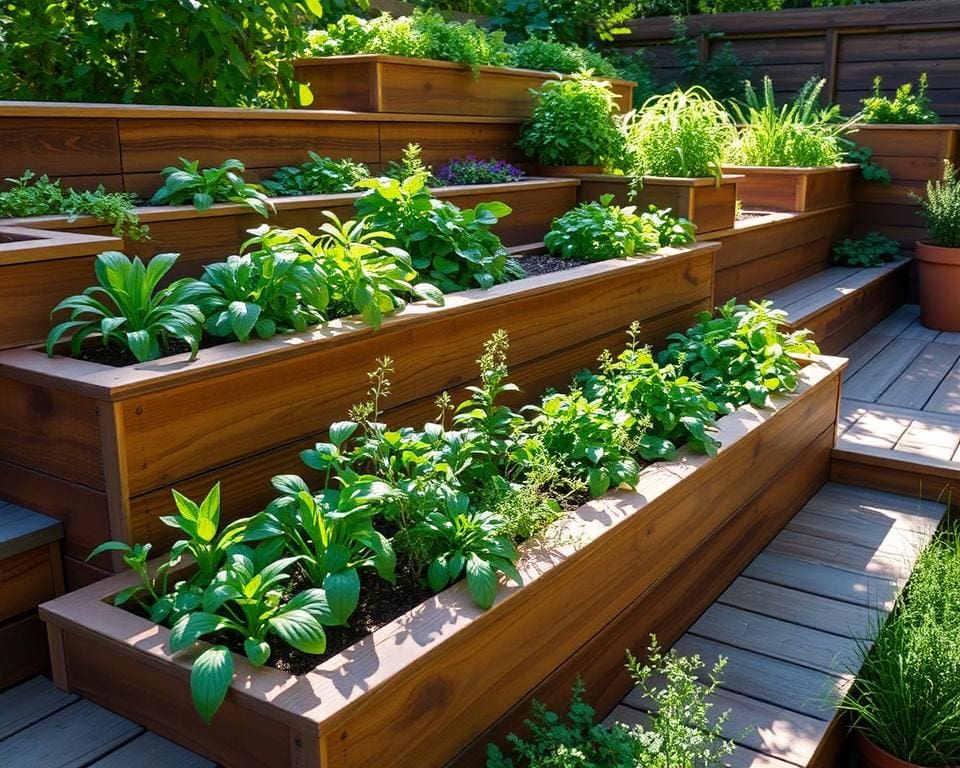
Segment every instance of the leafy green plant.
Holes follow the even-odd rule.
[[[488,32],[472,22],[460,23],[446,20],[439,12],[415,9],[412,15],[395,19],[387,12],[371,20],[348,15],[343,17],[323,30],[312,31],[308,36],[310,53],[320,56],[363,54],[379,54],[457,62],[470,67],[475,73],[481,65],[506,65],[510,60],[503,33]]]
[[[161,171],[165,179],[163,186],[155,192],[150,201],[151,205],[179,205],[189,200],[198,211],[208,210],[215,202],[232,202],[245,204],[266,218],[274,209],[272,204],[259,185],[246,182],[242,177],[245,167],[238,159],[228,159],[216,168],[199,169],[199,161],[191,161],[181,157],[182,168],[171,166]]]
[[[543,240],[548,251],[563,258],[576,258],[597,261],[613,258],[625,258],[653,253],[663,245],[677,245],[692,242],[694,238],[694,225],[687,220],[670,217],[668,211],[658,211],[654,206],[650,212],[637,215],[635,206],[619,207],[612,204],[613,194],[602,195],[599,202],[582,203],[554,221]]]
[[[4,180],[11,185],[10,190],[0,191],[0,217],[14,218],[66,214],[70,223],[82,215],[89,215],[113,226],[113,235],[120,237],[127,237],[132,240],[149,240],[149,227],[141,224],[134,208],[135,195],[131,193],[108,193],[101,184],[95,190],[79,192],[71,188],[62,191],[60,180],[52,181],[45,175],[37,177],[28,168],[20,178],[8,178]]]
[[[796,389],[799,364],[791,355],[816,354],[818,350],[807,330],[792,331],[788,334],[780,330],[787,325],[786,313],[774,309],[771,301],[753,302],[740,306],[732,298],[713,313],[703,312],[697,315],[697,324],[685,332],[669,335],[670,345],[660,355],[660,362],[678,366],[688,375],[701,383],[706,393],[723,412],[730,412],[740,405],[748,403],[761,407],[767,406],[769,395],[777,392],[788,393]]]
[[[563,43],[583,45],[593,45],[600,41],[610,41],[618,34],[623,34],[628,31],[624,25],[634,14],[634,3],[625,3],[620,0],[506,0],[497,3],[492,10],[490,24],[492,28],[506,32],[508,40],[515,41],[530,37],[553,39]]]
[[[713,715],[711,698],[719,687],[726,661],[722,656],[710,669],[707,684],[699,681],[699,672],[704,666],[698,655],[683,657],[674,650],[664,654],[653,636],[645,664],[628,652],[628,669],[645,700],[649,715],[648,724],[631,726],[615,723],[608,727],[595,722],[596,712],[583,701],[585,688],[579,678],[573,685],[571,703],[564,717],[548,710],[538,702],[533,702],[533,719],[525,721],[531,735],[526,740],[512,733],[506,738],[513,748],[511,757],[507,758],[496,744],[487,745],[487,768],[676,768],[680,767],[721,768],[726,757],[734,752],[734,742],[723,738],[722,731],[731,711]]]
[[[287,166],[279,168],[271,178],[263,181],[263,187],[274,196],[295,196],[344,193],[352,190],[359,181],[370,177],[369,169],[363,163],[355,163],[349,159],[335,160],[328,157],[323,157],[312,151],[308,151],[309,160],[297,167]]]
[[[88,102],[279,107],[288,106],[294,83],[291,61],[303,51],[309,26],[320,13],[334,8],[339,0],[214,0],[162,3],[151,0],[26,0],[0,6],[0,99]]]
[[[513,562],[519,558],[516,549],[509,540],[499,534],[500,521],[490,513],[471,508],[469,497],[462,493],[447,493],[441,510],[429,513],[413,530],[414,534],[431,542],[436,553],[430,561],[427,572],[428,585],[436,592],[440,592],[450,583],[459,579],[465,573],[469,593],[476,604],[484,609],[491,607],[496,597],[498,574],[502,574],[519,586],[524,583]]]
[[[418,176],[423,176],[429,186],[434,180],[432,173],[432,167],[423,163],[421,156],[422,150],[419,144],[409,142],[402,151],[400,161],[390,160],[387,169],[384,173],[384,176],[401,181]]]
[[[960,760],[960,529],[954,524],[945,530],[922,551],[906,588],[889,618],[877,611],[873,637],[858,640],[857,658],[850,671],[857,673],[857,678],[840,707],[852,713],[853,725],[878,746],[900,759],[915,765],[946,767],[957,765]]]
[[[70,347],[73,356],[79,354],[83,341],[92,334],[99,334],[102,344],[107,347],[115,344],[128,351],[140,362],[156,359],[166,352],[170,340],[177,339],[189,345],[192,359],[196,356],[205,316],[202,307],[211,298],[212,292],[209,286],[199,281],[187,278],[176,281],[165,288],[158,288],[159,283],[174,265],[178,255],[173,253],[157,254],[145,266],[138,256],[131,259],[121,252],[109,251],[97,256],[94,267],[98,285],[87,288],[80,294],[66,298],[52,309],[51,317],[61,310],[71,310],[69,319],[54,326],[46,338],[46,352],[52,357],[57,342],[67,333],[71,332]]]
[[[256,550],[237,544],[229,552],[226,564],[202,594],[200,609],[181,616],[171,629],[169,643],[172,653],[179,653],[189,649],[197,641],[211,634],[235,634],[242,638],[245,657],[254,667],[264,666],[272,653],[266,637],[273,635],[297,650],[310,654],[321,654],[325,649],[327,640],[322,624],[331,622],[326,597],[321,589],[307,589],[283,603],[283,589],[290,576],[289,571],[299,558],[293,557],[276,559],[276,548],[263,545]],[[233,657],[227,645],[217,644],[204,649],[192,663],[190,682],[194,706],[203,719],[208,723],[222,704],[234,675]]]
[[[619,74],[615,66],[607,59],[595,51],[572,44],[564,44],[550,39],[529,38],[510,47],[510,66],[538,71],[564,73],[568,74],[590,71],[599,77],[616,78]]]
[[[575,75],[561,81],[547,81],[539,91],[534,91],[536,102],[530,118],[522,127],[518,145],[527,156],[546,166],[577,165],[581,166],[614,165],[621,159],[624,151],[624,138],[618,123],[618,110],[615,97],[608,83],[590,78],[586,75]]]
[[[321,264],[312,254],[298,247],[301,243],[294,232],[262,226],[250,231],[254,236],[242,245],[241,255],[230,255],[226,261],[204,266],[203,280],[216,293],[209,303],[205,329],[214,336],[232,336],[245,343],[254,331],[260,339],[270,338],[279,332],[303,331],[310,325],[321,323],[330,300],[328,277]]]
[[[629,339],[626,349],[615,357],[606,352],[599,358],[600,372],[584,371],[576,377],[586,397],[600,404],[605,412],[612,414],[622,433],[621,442],[629,451],[649,461],[671,459],[680,445],[686,445],[697,452],[715,455],[719,444],[710,433],[714,428],[716,410],[699,382],[692,380],[671,365],[658,366],[649,347],[639,344],[639,325],[633,322],[628,333]]]
[[[484,288],[524,276],[523,271],[515,260],[511,258],[499,239],[489,229],[512,210],[501,202],[482,203],[471,209],[461,210],[450,202],[438,200],[429,192],[424,176],[420,175],[401,181],[383,178],[360,182],[357,186],[370,190],[356,201],[355,206],[360,215],[368,218],[368,225],[375,229],[393,233],[399,245],[410,253],[413,266],[419,274],[446,293],[478,286]]]
[[[930,106],[931,101],[928,94],[928,80],[926,72],[919,76],[917,91],[913,92],[912,83],[908,82],[898,86],[893,99],[883,96],[881,92],[882,79],[879,75],[874,79],[872,95],[862,100],[863,109],[860,118],[862,122],[878,124],[926,124],[939,122],[939,116]]]
[[[680,74],[674,87],[687,88],[696,85],[703,87],[717,99],[728,99],[740,94],[744,83],[750,76],[752,65],[741,60],[735,51],[731,42],[721,33],[706,32],[704,36],[711,46],[707,58],[702,58],[700,44],[701,36],[688,34],[687,27],[683,17],[686,13],[671,13],[674,17],[672,47],[680,68]]]
[[[889,171],[885,168],[872,160],[873,153],[871,148],[864,146],[857,146],[847,151],[844,160],[847,162],[856,163],[860,166],[862,175],[864,180],[888,184],[892,183],[892,177]]]
[[[933,244],[944,247],[960,248],[960,181],[956,169],[950,161],[944,161],[943,175],[941,179],[928,181],[926,187],[926,195],[923,199],[913,194],[913,198],[920,203],[922,216]]]
[[[876,231],[871,231],[863,238],[855,240],[850,238],[846,238],[834,246],[832,251],[834,262],[853,267],[876,267],[899,258],[901,250],[899,242]]]
[[[684,177],[713,177],[719,181],[722,176],[721,165],[724,151],[735,134],[735,129],[726,110],[702,88],[695,86],[685,91],[677,90],[650,98],[626,119],[626,133],[631,164],[628,170],[635,176]]]
[[[764,76],[762,94],[758,94],[751,83],[747,82],[743,103],[731,103],[731,111],[740,128],[736,140],[730,145],[727,160],[736,164],[752,166],[791,167],[826,167],[840,163],[853,144],[846,137],[857,118],[842,120],[839,106],[821,107],[819,99],[826,80],[812,78],[801,88],[790,103],[777,106],[771,78]]]

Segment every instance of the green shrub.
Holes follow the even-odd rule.
[[[732,298],[713,313],[703,312],[697,315],[697,323],[685,332],[669,335],[670,346],[659,355],[661,363],[675,365],[692,378],[702,383],[705,391],[722,412],[727,413],[746,403],[761,407],[767,406],[770,393],[790,393],[796,389],[799,364],[790,355],[818,353],[809,331],[802,330],[783,333],[787,315],[781,310],[773,309],[771,302],[765,301],[739,305]]]
[[[490,21],[491,28],[504,31],[511,42],[530,37],[554,39],[562,43],[585,46],[613,39],[615,35],[626,32],[625,23],[634,16],[634,3],[619,0],[505,0],[498,5]]]
[[[574,75],[567,80],[546,82],[540,90],[535,92],[536,100],[531,116],[522,127],[518,145],[528,157],[545,166],[578,166],[614,165],[621,160],[624,149],[624,138],[618,122],[619,112],[614,95],[607,82],[595,80],[583,75]]]
[[[750,77],[751,68],[750,64],[743,62],[736,53],[731,42],[721,33],[706,33],[707,40],[711,42],[711,51],[705,59],[701,59],[700,37],[688,34],[685,22],[681,16],[674,19],[674,35],[672,41],[673,50],[680,67],[680,73],[674,86],[684,88],[698,85],[704,88],[716,98],[724,100],[731,98],[741,93],[744,81]]]
[[[730,105],[733,115],[740,128],[738,138],[731,144],[727,160],[739,165],[785,167],[828,167],[842,162],[845,153],[852,148],[852,142],[845,138],[856,118],[849,120],[841,119],[839,106],[821,107],[819,100],[825,81],[812,78],[799,90],[791,103],[777,107],[771,79],[765,76],[761,96],[748,81],[743,102]]]
[[[349,159],[335,160],[328,157],[323,157],[312,151],[308,151],[309,160],[297,167],[286,166],[277,170],[271,178],[263,181],[263,187],[273,196],[295,196],[344,193],[353,190],[357,182],[370,177],[368,168],[363,163],[355,163]]]
[[[308,25],[322,5],[316,0],[205,0],[201,2],[158,2],[151,0],[24,0],[0,6],[0,99],[202,105],[286,107],[291,101],[294,71],[287,61],[300,54],[305,45]]]
[[[945,161],[942,179],[928,181],[926,187],[926,196],[922,198],[912,195],[921,205],[921,212],[933,244],[945,247],[960,248],[960,180],[956,169],[950,161]]]
[[[715,177],[718,181],[722,177],[721,164],[724,151],[734,137],[735,129],[726,110],[702,88],[695,86],[685,91],[675,90],[667,94],[651,97],[626,121],[626,133],[631,163],[630,173],[635,176],[684,177]]]
[[[141,224],[134,210],[136,196],[131,193],[110,193],[100,184],[95,190],[79,192],[71,188],[61,190],[60,180],[50,181],[46,175],[36,178],[32,171],[26,170],[21,178],[4,180],[12,185],[9,190],[0,192],[0,217],[14,218],[53,215],[67,215],[70,222],[82,215],[90,215],[101,221],[112,225],[115,236],[138,240],[149,240],[149,227]]]
[[[592,261],[629,257],[653,253],[662,246],[686,244],[694,240],[694,226],[690,221],[669,217],[669,211],[659,211],[652,205],[650,211],[637,215],[634,206],[622,207],[611,205],[613,195],[604,195],[599,202],[582,203],[554,221],[544,239],[548,251],[563,258],[577,258]]]
[[[510,65],[514,67],[549,72],[556,72],[569,74],[588,71],[599,77],[615,78],[619,76],[617,68],[606,58],[592,50],[569,44],[565,45],[552,40],[544,40],[536,38],[531,38],[510,47]]]
[[[900,257],[900,242],[872,230],[863,238],[855,240],[848,237],[835,245],[832,251],[834,262],[853,267],[876,267]]]
[[[260,185],[247,182],[241,177],[246,167],[237,159],[228,159],[215,168],[199,169],[199,161],[191,161],[181,157],[182,168],[171,166],[163,169],[164,183],[149,200],[152,205],[181,205],[189,200],[198,212],[207,210],[216,202],[231,202],[245,204],[265,218],[275,209]]]
[[[927,93],[928,81],[926,73],[921,73],[916,94],[912,90],[912,84],[908,82],[898,86],[893,100],[881,94],[882,77],[878,76],[874,79],[872,96],[861,100],[863,107],[860,120],[865,123],[886,124],[923,124],[939,122],[939,115],[930,108],[930,99]]]

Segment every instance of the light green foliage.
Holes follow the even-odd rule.
[[[304,331],[308,326],[322,322],[330,299],[328,276],[320,262],[294,231],[274,229],[264,225],[250,232],[255,236],[243,244],[240,255],[231,255],[226,261],[204,266],[203,279],[216,293],[209,305],[205,327],[213,336],[232,336],[242,342],[248,341],[252,332],[262,339],[270,338],[279,332]]]
[[[509,65],[509,55],[503,33],[490,33],[471,22],[461,23],[445,20],[438,12],[416,9],[411,16],[394,19],[388,12],[371,20],[346,15],[324,30],[318,30],[308,34],[311,54],[321,56],[361,54],[381,54],[456,62],[469,66],[474,70],[483,65]]]
[[[809,331],[802,330],[785,333],[780,329],[786,327],[786,316],[783,311],[774,309],[770,301],[754,302],[740,306],[732,299],[712,313],[704,312],[697,315],[697,324],[682,334],[678,333],[668,337],[671,343],[660,355],[661,362],[675,365],[702,384],[706,393],[723,412],[730,412],[739,406],[748,403],[762,407],[768,405],[768,396],[773,393],[788,393],[796,390],[799,365],[791,356],[818,353]]]
[[[390,160],[387,168],[383,175],[387,177],[401,181],[417,176],[422,176],[426,181],[427,186],[433,184],[435,180],[432,175],[432,166],[423,163],[421,156],[423,151],[418,143],[408,143],[401,152],[401,161]]]
[[[863,732],[876,744],[901,760],[917,765],[943,767],[960,764],[960,529],[954,524],[938,536],[921,554],[906,589],[900,596],[893,614],[888,618],[878,611],[876,618],[876,637],[858,641],[858,658],[851,671],[860,670],[857,679],[842,706],[852,714],[854,726]]]
[[[70,222],[82,215],[89,215],[113,226],[113,235],[134,240],[149,240],[149,227],[139,224],[139,219],[134,210],[135,195],[131,193],[110,193],[100,184],[95,190],[79,192],[69,187],[66,191],[61,189],[60,180],[52,181],[45,175],[38,177],[29,169],[19,179],[9,178],[5,179],[11,186],[9,190],[0,192],[0,217],[14,218],[53,215],[67,215]]]
[[[661,211],[652,206],[649,212],[637,215],[634,206],[621,207],[612,205],[613,195],[604,195],[599,202],[582,203],[554,221],[543,241],[550,252],[563,258],[575,258],[597,261],[615,258],[624,258],[653,253],[662,246],[687,244],[694,241],[694,225],[685,219],[677,219],[669,215],[669,211]]]
[[[801,88],[790,103],[777,107],[771,78],[764,76],[762,94],[757,93],[751,83],[747,83],[743,102],[731,104],[732,113],[740,128],[738,138],[730,146],[726,161],[740,165],[786,167],[825,167],[840,163],[853,144],[846,137],[856,119],[844,120],[837,105],[822,108],[819,98],[826,81],[812,78]]]
[[[461,209],[449,202],[436,199],[428,189],[423,174],[401,181],[385,178],[362,181],[357,186],[368,190],[354,205],[361,216],[368,218],[369,227],[392,233],[400,246],[409,252],[415,270],[445,293],[476,287],[486,288],[523,276],[523,271],[515,260],[511,258],[499,238],[489,230],[497,221],[510,213],[512,209],[500,202],[481,203],[472,209]]]
[[[939,114],[930,108],[930,99],[928,93],[928,79],[926,73],[922,73],[919,78],[917,89],[914,93],[912,83],[908,82],[898,86],[893,99],[883,96],[881,92],[882,79],[879,75],[874,79],[872,95],[862,100],[863,109],[861,115],[862,122],[880,124],[918,124],[939,123]]]
[[[617,78],[619,74],[616,67],[606,58],[593,50],[570,44],[563,44],[553,40],[545,40],[537,38],[530,38],[511,46],[510,66],[546,72],[571,73],[590,71],[597,77]],[[623,107],[628,109],[630,104]]]
[[[293,83],[291,60],[302,52],[310,23],[322,12],[336,4],[315,0],[206,0],[202,2],[139,0],[20,0],[0,6],[0,98],[11,99],[127,103],[287,107]]]
[[[513,749],[509,758],[494,744],[488,745],[487,768],[676,768],[680,767],[720,768],[735,748],[734,743],[723,738],[722,729],[731,712],[713,713],[711,699],[719,687],[726,660],[721,656],[709,672],[709,683],[703,685],[698,678],[703,665],[698,655],[684,657],[673,651],[664,654],[653,637],[646,662],[642,663],[628,653],[628,668],[650,711],[649,725],[628,726],[616,723],[608,727],[595,722],[595,710],[583,701],[585,688],[579,678],[573,686],[571,703],[565,716],[551,712],[538,702],[533,702],[533,719],[525,722],[531,734],[526,740],[512,733],[507,738]]]
[[[960,178],[958,178],[957,169],[948,161],[944,161],[943,175],[941,179],[928,181],[926,187],[926,194],[925,198],[913,197],[920,202],[922,215],[932,242],[936,245],[947,247],[960,247]]]
[[[887,185],[892,182],[892,177],[890,173],[887,169],[872,161],[873,152],[869,147],[863,146],[856,146],[848,151],[844,159],[847,162],[856,163],[860,165],[862,176],[867,181],[872,181]]]
[[[735,135],[735,128],[726,110],[701,87],[695,86],[685,91],[678,89],[666,94],[652,97],[626,119],[626,131],[629,153],[632,164],[628,171],[634,176],[685,177],[713,177],[719,180],[722,176],[721,165],[724,151]]]
[[[155,192],[150,201],[151,205],[179,205],[188,201],[199,211],[207,210],[216,202],[231,202],[245,204],[265,218],[275,209],[260,185],[247,182],[241,177],[246,167],[237,159],[227,159],[219,167],[199,169],[199,161],[191,161],[181,157],[182,168],[171,166],[163,170],[164,184]]]
[[[294,196],[344,193],[352,190],[359,181],[370,177],[369,169],[363,163],[354,163],[351,159],[335,160],[328,157],[323,157],[312,151],[308,151],[309,160],[297,167],[286,166],[277,170],[271,178],[263,182],[263,187],[273,196]]]
[[[616,166],[624,153],[624,138],[618,122],[619,109],[609,84],[583,75],[575,75],[567,80],[546,82],[539,91],[535,91],[536,102],[529,120],[523,124],[518,145],[527,156],[546,166],[578,165],[583,166]]]
[[[62,310],[70,310],[70,319],[53,327],[46,339],[46,353],[52,356],[56,344],[66,333],[71,332],[71,353],[76,357],[84,340],[92,334],[99,334],[104,347],[114,344],[129,351],[140,363],[162,356],[172,338],[189,344],[192,353],[191,360],[196,355],[205,317],[203,307],[212,297],[212,290],[202,282],[187,278],[176,281],[165,288],[158,288],[159,283],[174,265],[178,254],[168,253],[154,255],[145,266],[138,256],[131,259],[121,252],[109,251],[98,255],[94,267],[98,285],[87,288],[80,294],[66,298],[53,308],[51,316]]]
[[[853,267],[876,267],[899,258],[901,249],[899,242],[878,232],[871,231],[863,238],[855,240],[847,238],[835,245],[832,251],[834,262]]]
[[[673,458],[678,447],[684,443],[697,452],[715,455],[719,444],[711,434],[717,410],[705,393],[702,385],[671,365],[658,365],[649,347],[639,344],[639,326],[634,322],[629,331],[629,342],[626,349],[615,357],[606,352],[599,359],[600,371],[596,373],[585,371],[576,378],[588,398],[601,404],[605,412],[613,414],[622,435],[621,442],[632,452],[649,461]]]

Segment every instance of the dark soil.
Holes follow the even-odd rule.
[[[561,258],[548,253],[525,255],[518,260],[528,276],[536,276],[565,270],[592,263],[583,259],[571,259]]]
[[[132,365],[138,362],[136,358],[128,349],[115,345],[108,347],[101,345],[82,348],[77,356],[78,359],[113,367],[122,367]],[[172,340],[168,345],[164,357],[191,351],[189,345],[179,340]]]

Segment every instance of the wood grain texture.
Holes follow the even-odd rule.
[[[741,174],[745,177],[738,183],[738,195],[744,208],[754,210],[769,210],[793,212],[811,211],[846,204],[852,201],[855,177],[860,173],[858,166],[846,164],[833,168],[778,168],[735,166],[724,166],[724,172]]]
[[[0,597],[0,624],[7,620],[36,608],[40,603],[53,598],[58,592],[57,587],[58,581],[53,571],[60,571],[59,547],[46,544],[0,560],[0,583],[4,584]],[[58,582],[62,586],[62,576]]]
[[[49,666],[49,661],[44,626],[35,611],[4,622],[0,623],[0,654],[4,660],[0,668],[0,690],[45,671]],[[21,763],[9,763],[14,766]],[[0,750],[0,760],[3,754]]]
[[[69,118],[57,119],[26,117],[11,117],[0,120],[0,144],[4,149],[0,159],[0,178],[19,178],[27,169],[32,170],[38,175],[47,174],[52,178],[78,176],[104,177],[121,173],[122,167],[119,138],[116,121],[111,119],[85,118]]]

